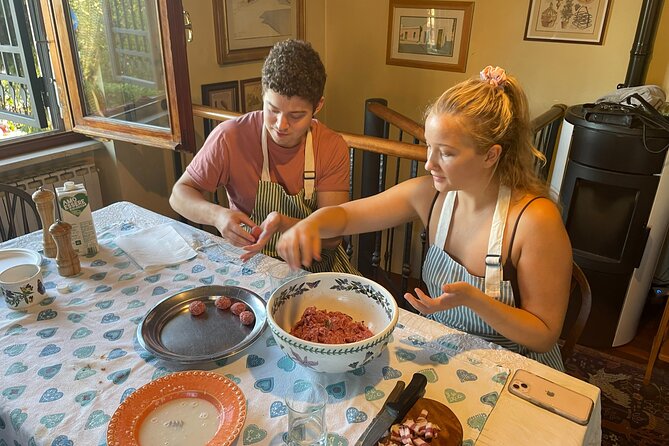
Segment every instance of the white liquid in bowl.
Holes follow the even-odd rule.
[[[216,433],[220,423],[218,411],[214,405],[206,400],[198,398],[178,398],[159,406],[146,417],[139,429],[139,446],[177,446],[181,445],[196,446],[206,446]]]

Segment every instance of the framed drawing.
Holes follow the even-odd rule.
[[[203,105],[207,105],[212,107],[235,112],[240,112],[239,99],[239,86],[238,81],[234,81],[206,84],[201,86]],[[213,120],[208,119],[204,119],[204,136],[207,137],[216,124]]]
[[[305,0],[214,0],[214,21],[218,64],[227,64],[264,59],[275,42],[291,38],[304,39],[305,31],[305,20],[304,16]]]
[[[242,112],[245,113],[257,110],[262,110],[263,104],[261,78],[253,78],[240,81],[241,86]]]
[[[389,22],[386,64],[450,71],[465,72],[474,6],[474,2],[449,1],[389,0]]]
[[[603,40],[604,29],[607,19],[610,2],[609,0],[530,0],[524,40],[531,40],[565,42],[601,45]]]

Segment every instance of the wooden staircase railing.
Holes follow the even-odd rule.
[[[535,118],[531,122],[531,127],[534,133],[534,144],[537,149],[543,153],[546,158],[546,164],[537,164],[536,169],[539,176],[547,182],[552,172],[554,152],[557,145],[558,137],[567,106],[563,104],[555,104],[548,110]]]

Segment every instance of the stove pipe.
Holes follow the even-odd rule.
[[[630,60],[626,76],[625,83],[618,86],[619,88],[628,87],[632,87],[642,85],[645,80],[655,37],[662,10],[663,0],[644,0],[641,10],[636,32],[635,39],[630,54]]]

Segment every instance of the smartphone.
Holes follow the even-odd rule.
[[[585,396],[539,376],[526,370],[518,369],[513,376],[508,385],[509,392],[539,407],[543,408],[577,423],[581,425],[587,425],[589,421],[594,405],[593,401],[589,398]]]

